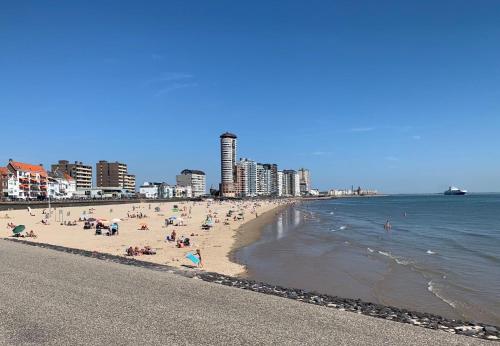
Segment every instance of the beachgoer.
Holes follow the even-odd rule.
[[[384,225],[384,229],[387,231],[391,230],[392,226],[389,221],[388,219]]]
[[[198,267],[203,267],[203,265],[201,253],[200,249],[197,249],[195,254],[198,258],[199,260]]]

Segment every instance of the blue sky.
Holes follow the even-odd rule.
[[[49,164],[61,159],[78,160],[94,164],[100,159],[125,161],[137,179],[174,182],[176,173],[185,168],[206,170],[209,185],[220,182],[218,136],[227,129],[239,136],[239,156],[263,162],[276,162],[282,168],[310,168],[314,186],[321,189],[359,185],[387,192],[437,192],[455,184],[473,191],[500,191],[500,1],[455,1],[253,1],[249,2],[227,1],[43,1],[3,2],[0,6],[0,114],[3,132],[0,159]]]

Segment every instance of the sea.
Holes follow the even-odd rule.
[[[463,196],[426,195],[405,195],[347,198],[301,202],[278,213],[273,221],[265,227],[258,241],[237,251],[234,259],[246,266],[248,277],[259,281],[344,297],[357,298],[367,301],[441,315],[449,318],[476,321],[500,326],[500,194],[471,194]],[[387,221],[392,225],[391,230],[384,227]]]

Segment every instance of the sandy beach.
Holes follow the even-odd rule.
[[[243,266],[231,261],[231,252],[238,247],[243,246],[256,239],[263,222],[276,213],[273,209],[293,202],[291,200],[279,201],[221,201],[199,202],[147,202],[131,204],[68,207],[52,208],[50,214],[48,208],[36,209],[12,210],[0,212],[0,238],[12,237],[13,232],[9,224],[26,226],[23,236],[32,230],[36,234],[36,238],[28,237],[18,239],[125,256],[128,248],[132,246],[142,248],[149,246],[157,253],[153,255],[141,255],[134,257],[142,260],[179,267],[194,266],[192,262],[184,256],[188,253],[200,250],[203,261],[203,269],[229,275],[241,275],[246,270]],[[119,231],[118,235],[109,236],[105,235],[96,235],[95,228],[84,230],[84,219],[103,219],[105,225],[109,225],[113,220],[118,219]],[[178,238],[187,236],[192,244],[188,247],[178,248],[175,242],[170,242],[165,239],[175,230]],[[202,225],[208,217],[212,217],[213,225],[210,230],[203,230]],[[176,217],[174,224],[166,225],[165,219]],[[68,221],[77,222],[74,226],[65,225]],[[141,230],[143,224],[147,226],[147,230]],[[44,224],[41,220],[48,220],[48,224]],[[227,214],[232,210],[231,216]]]

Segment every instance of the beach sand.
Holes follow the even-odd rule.
[[[230,275],[243,275],[245,270],[244,266],[231,261],[231,253],[236,249],[258,239],[262,227],[275,213],[275,208],[291,203],[291,200],[271,201],[156,202],[152,200],[141,203],[112,205],[53,208],[48,225],[42,223],[50,209],[31,209],[31,215],[28,209],[4,211],[0,212],[0,237],[12,237],[12,229],[7,226],[8,223],[27,226],[24,234],[32,230],[38,236],[34,238],[17,238],[23,240],[58,245],[73,248],[125,256],[129,246],[142,248],[148,245],[156,251],[156,255],[141,255],[134,258],[146,261],[178,267],[194,266],[192,262],[185,258],[186,253],[200,249],[202,256],[204,270]],[[119,234],[114,236],[95,235],[95,229],[83,229],[84,221],[78,221],[82,217],[111,220],[119,218]],[[181,235],[191,239],[191,247],[177,248],[175,242],[167,242],[166,237],[171,234],[172,230],[176,231],[178,239]],[[210,231],[202,230],[201,226],[210,213],[217,221]],[[165,225],[165,219],[173,216],[184,219],[185,226]],[[61,221],[73,221],[78,220],[76,226],[61,225]],[[150,230],[140,230],[140,225],[146,223]],[[225,217],[229,210],[235,211],[230,218]],[[131,217],[140,213],[145,214],[145,218]],[[243,212],[243,220],[235,220],[234,216],[238,217]],[[178,211],[174,211],[174,205],[179,206]],[[159,207],[159,212],[154,210]],[[225,224],[226,218],[229,224]]]

